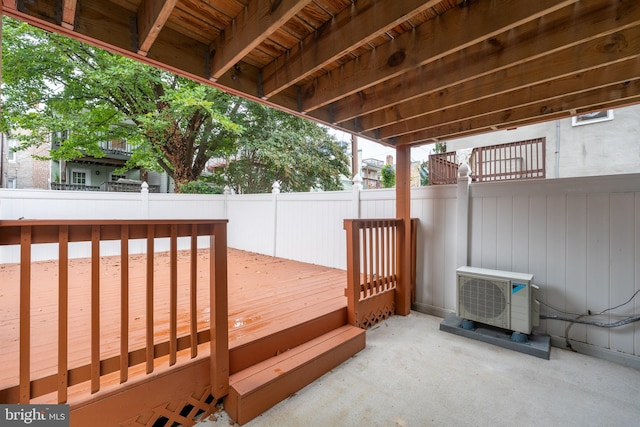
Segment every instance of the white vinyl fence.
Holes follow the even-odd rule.
[[[468,177],[460,178],[458,184],[412,189],[412,217],[419,219],[415,310],[443,316],[456,310],[455,269],[462,265],[530,273],[539,287],[543,313],[558,314],[550,307],[570,313],[595,313],[625,303],[640,287],[640,221],[640,174],[599,177],[489,183],[470,183]],[[228,244],[234,248],[337,268],[346,267],[346,243],[343,220],[350,218],[395,218],[395,190],[382,190],[246,195],[189,195],[7,190],[0,189],[0,219],[119,219],[219,219],[228,218]],[[609,329],[575,324],[568,328],[573,348],[640,368],[640,322]],[[536,331],[551,335],[553,345],[564,346],[568,323],[546,319]],[[640,314],[639,295],[629,303],[607,313],[606,319],[614,321],[621,317]],[[19,262],[18,248],[0,248],[0,263]],[[34,250],[33,256],[42,259],[55,257],[57,247]],[[71,251],[76,257],[88,256],[88,248],[79,247]],[[118,247],[100,249],[103,254],[117,253]],[[130,252],[145,251],[142,244]]]

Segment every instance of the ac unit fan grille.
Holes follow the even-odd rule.
[[[466,312],[481,319],[493,319],[502,315],[505,311],[507,307],[507,301],[501,288],[497,285],[495,281],[477,278],[467,278],[461,286],[461,302]]]

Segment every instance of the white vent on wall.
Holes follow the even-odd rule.
[[[526,334],[530,334],[533,327],[539,325],[539,304],[534,295],[538,288],[533,283],[533,275],[527,274],[471,267],[464,267],[457,268],[457,315],[462,318]]]

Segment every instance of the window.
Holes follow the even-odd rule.
[[[126,179],[126,175],[116,175],[118,174],[111,173],[111,177],[110,181],[115,182],[116,182],[120,179]]]
[[[8,145],[7,158],[8,162],[16,162],[16,153],[14,150],[15,147],[17,147],[17,143],[16,139],[8,138],[7,143],[8,141]]]
[[[16,189],[17,187],[17,180],[15,177],[11,177],[7,179],[7,188],[12,189]]]
[[[82,186],[90,185],[89,178],[87,171],[79,170],[72,170],[71,183],[75,185],[84,185]]]
[[[613,110],[602,110],[600,111],[578,115],[572,117],[572,126],[576,126],[594,123],[611,120],[613,120]]]

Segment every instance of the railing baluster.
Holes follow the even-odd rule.
[[[391,234],[390,234],[392,226],[391,222],[387,222],[385,229],[386,234],[385,245],[386,263],[385,276],[385,280],[384,291],[388,290],[390,286],[390,282],[391,278],[390,277],[392,273],[391,264],[390,238]]]
[[[30,316],[31,272],[31,238],[32,228],[28,226],[24,226],[19,229],[21,234],[20,241],[20,341],[20,353],[19,376],[20,392],[19,403],[24,404],[28,404],[31,398],[30,387]]]
[[[155,228],[153,224],[149,224],[147,227],[147,253],[146,276],[146,374],[153,373],[154,367],[154,281],[154,250]]]
[[[197,233],[197,225],[192,223],[191,230],[191,254],[190,267],[190,329],[191,351],[191,358],[195,358],[197,355],[197,348],[198,344],[197,339],[197,331],[198,327],[197,322],[197,262],[198,258],[197,247],[198,238]]]
[[[170,230],[170,310],[170,323],[169,332],[170,330],[169,345],[170,350],[169,359],[169,365],[171,366],[176,363],[177,353],[177,276],[177,224],[172,224]]]
[[[93,225],[91,228],[91,393],[99,392],[100,386],[100,225]]]
[[[374,282],[375,284],[375,294],[381,292],[381,288],[382,280],[383,275],[381,265],[381,245],[382,241],[381,239],[382,223],[377,221],[375,228],[375,233],[376,239],[375,248],[376,266],[375,270],[376,278]]]
[[[367,296],[371,296],[373,294],[374,282],[374,264],[375,260],[374,255],[374,244],[373,229],[370,225],[368,228],[369,236],[369,257],[368,255],[369,261],[369,270],[368,291]]]
[[[121,234],[120,238],[121,242],[121,327],[120,336],[121,334],[120,348],[120,382],[123,383],[127,381],[128,377],[128,349],[129,311],[129,245],[128,243],[129,229],[127,224],[121,226]]]
[[[58,403],[65,403],[67,399],[68,375],[67,377],[68,365],[68,253],[69,227],[65,225],[61,225],[58,231],[59,257],[58,270],[59,268],[58,281]]]
[[[360,234],[360,228],[362,233],[361,240],[361,245],[357,250],[361,253],[362,261],[362,270],[360,271],[359,282],[363,284],[362,288],[363,296],[366,297],[367,293],[368,274],[367,249],[368,245],[367,240],[367,230],[362,225],[358,224],[358,231]],[[357,301],[361,298],[359,294]],[[358,290],[362,287],[358,286]]]

